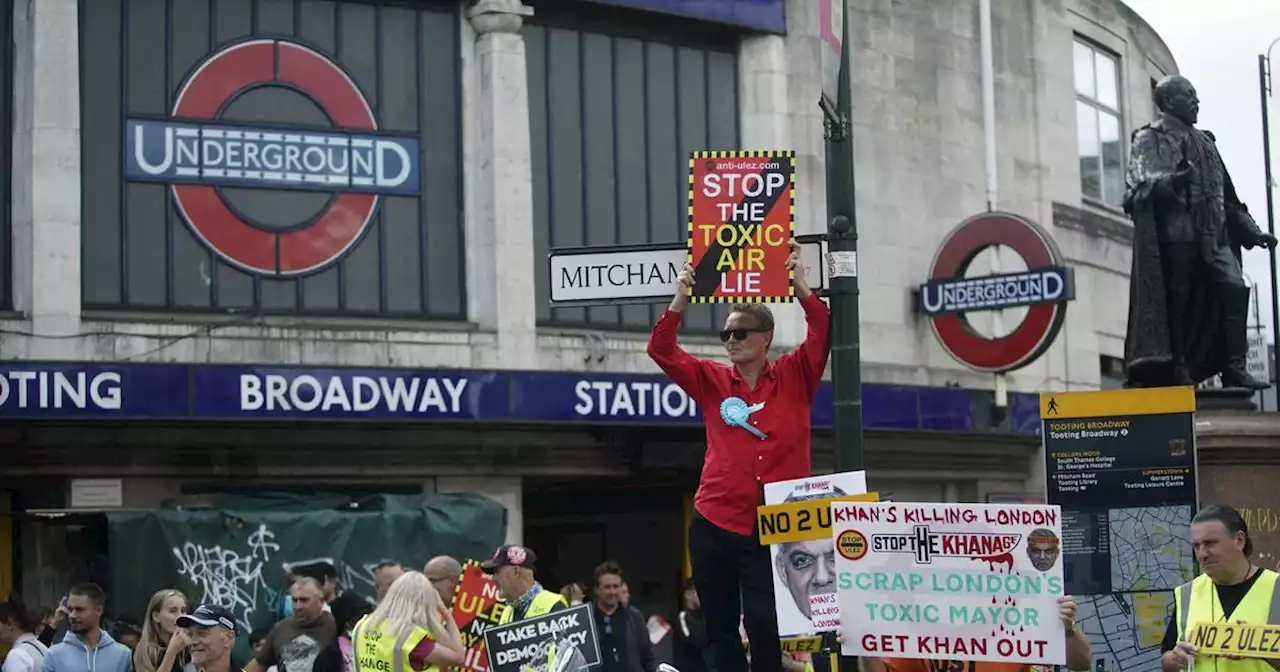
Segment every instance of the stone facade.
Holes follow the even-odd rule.
[[[25,0],[15,8],[16,94],[13,263],[16,310],[0,326],[20,334],[0,341],[0,357],[8,359],[111,360],[416,367],[524,368],[645,372],[654,371],[643,351],[643,335],[536,328],[531,276],[543,268],[531,255],[530,172],[524,44],[518,28],[531,11],[517,0],[481,0],[461,14],[468,323],[452,324],[301,318],[238,318],[85,312],[80,308],[79,223],[79,176],[77,4],[74,0]],[[990,377],[972,373],[947,356],[912,309],[910,289],[923,280],[940,238],[963,218],[985,209],[977,2],[851,0],[849,10],[858,206],[862,253],[862,329],[867,381],[990,388]],[[1124,135],[1151,116],[1149,80],[1177,68],[1159,37],[1123,4],[1112,0],[1065,0],[1051,3],[995,3],[994,30],[1000,207],[1034,219],[1051,231],[1076,271],[1078,295],[1059,340],[1042,360],[1011,377],[1012,390],[1090,388],[1099,384],[1098,357],[1122,354],[1126,282],[1129,255],[1123,215],[1082,198],[1076,149],[1071,60],[1074,34],[1120,57]],[[741,134],[743,147],[789,147],[799,152],[799,232],[823,230],[825,194],[816,4],[805,0],[787,1],[789,34],[743,37],[738,51]],[[777,343],[794,346],[804,334],[798,309],[782,308]],[[718,343],[694,341],[691,350],[716,355]]]

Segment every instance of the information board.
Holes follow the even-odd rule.
[[[1041,394],[1041,413],[1046,460],[1047,502],[1062,506],[1062,543],[1055,551],[1063,556],[1067,592],[1077,597],[1079,608],[1077,621],[1091,642],[1095,671],[1160,672],[1160,648],[1171,607],[1174,588],[1194,577],[1194,558],[1189,539],[1190,521],[1197,507],[1194,422],[1195,396],[1193,387],[1160,388]]]
[[[688,262],[695,268],[695,281],[690,293],[692,303],[779,303],[793,300],[792,272],[786,268],[791,246],[795,214],[795,152],[780,151],[702,151],[693,153],[689,163]]]

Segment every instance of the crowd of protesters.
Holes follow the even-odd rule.
[[[368,650],[373,657],[406,655],[412,670],[442,669],[463,664],[466,654],[450,608],[463,566],[455,558],[439,556],[417,571],[394,562],[383,562],[374,569],[374,596],[364,596],[342,588],[332,565],[325,563],[290,570],[288,596],[281,601],[272,627],[247,631],[229,610],[216,604],[194,605],[180,589],[163,587],[152,595],[138,622],[105,619],[106,594],[95,584],[75,585],[57,608],[34,612],[16,592],[0,605],[0,642],[9,645],[1,672],[360,672],[352,640],[382,644],[408,641],[407,652]],[[546,590],[535,580],[536,554],[522,546],[502,546],[480,567],[493,576],[502,600],[509,606],[504,622],[529,618],[581,604],[591,604],[602,655],[600,672],[657,672],[659,662],[645,616],[631,604],[622,569],[613,561],[598,565],[590,585],[570,584],[557,593]],[[673,661],[684,672],[704,672],[705,629],[702,625],[693,584],[686,587],[685,608],[675,619]],[[233,652],[238,638],[246,640],[250,654],[242,659]]]

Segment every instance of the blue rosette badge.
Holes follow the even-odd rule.
[[[744,429],[762,440],[767,436],[757,428],[749,424],[750,415],[765,407],[765,402],[749,405],[742,399],[737,397],[728,397],[723,400],[720,406],[720,414],[722,419],[727,425]]]

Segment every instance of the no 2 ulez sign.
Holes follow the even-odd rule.
[[[693,303],[783,303],[794,299],[793,273],[786,268],[794,228],[795,206],[795,152],[780,151],[714,151],[694,152],[690,159],[689,185],[688,262],[695,268],[695,282],[689,293]]]

